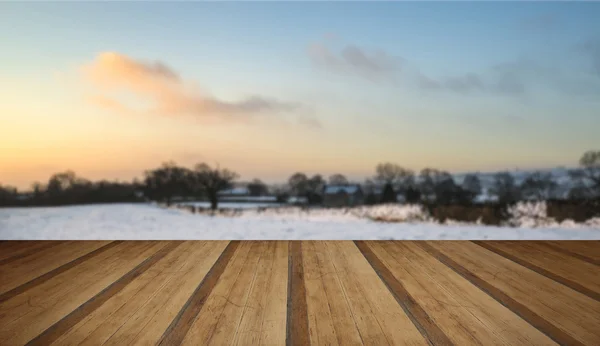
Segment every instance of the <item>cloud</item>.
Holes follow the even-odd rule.
[[[369,52],[365,49],[352,44],[346,45],[338,50],[334,50],[330,43],[333,40],[329,34],[325,42],[314,43],[308,47],[308,55],[315,66],[337,73],[357,76],[368,80],[374,82],[388,81],[393,80],[395,75],[400,71],[403,59],[392,56],[381,50]]]
[[[391,55],[382,50],[371,51],[353,44],[344,44],[338,49],[332,48],[342,41],[329,34],[323,41],[309,46],[308,51],[309,58],[314,65],[320,68],[337,74],[358,77],[371,82],[382,82],[390,85],[406,87],[426,92],[435,93],[445,92],[462,95],[483,94],[523,98],[536,89],[544,89],[571,96],[587,96],[598,91],[599,86],[574,72],[557,66],[546,65],[538,61],[521,57],[493,65],[479,71],[466,71],[462,74],[433,76],[421,71],[417,65],[403,58]],[[600,39],[588,41],[578,46],[579,51],[584,53],[591,59],[594,73],[600,77]]]
[[[300,104],[284,102],[261,96],[252,96],[239,101],[230,101],[222,100],[210,95],[192,83],[184,81],[175,71],[165,64],[160,62],[150,63],[136,60],[121,54],[113,52],[106,52],[98,55],[94,61],[81,67],[81,71],[86,81],[101,92],[89,97],[89,101],[98,106],[115,111],[124,112],[141,112],[130,103],[122,102],[113,95],[124,92],[142,102],[145,106],[142,112],[170,116],[188,115],[200,117],[233,117],[237,116],[294,111]]]
[[[596,37],[588,40],[583,43],[579,46],[579,50],[587,56],[590,61],[593,73],[599,77],[600,77],[600,38]]]
[[[521,20],[520,25],[521,28],[527,30],[547,30],[555,28],[559,26],[560,22],[558,15],[553,13],[547,13],[534,16],[528,17]]]
[[[309,46],[308,53],[310,60],[318,67],[335,73],[356,76],[374,82],[386,82],[396,85],[403,84],[427,91],[446,91],[461,94],[476,92],[506,93],[515,94],[524,92],[524,87],[513,72],[507,70],[492,76],[471,72],[460,75],[435,78],[427,75],[401,57],[393,56],[382,50],[370,51],[353,44],[347,44],[338,50],[334,50],[331,43],[334,39],[328,38],[323,42],[315,43]]]
[[[302,116],[299,116],[297,122],[301,125],[306,127],[315,129],[319,129],[324,128],[322,124],[316,117],[308,115],[301,115]]]

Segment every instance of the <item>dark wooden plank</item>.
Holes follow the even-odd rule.
[[[288,291],[287,314],[286,345],[310,345],[310,340],[308,314],[307,309],[306,290],[304,278],[304,272],[302,252],[302,241],[292,241],[289,243],[288,272]]]
[[[441,252],[425,242],[417,242],[424,250],[454,271],[469,281],[484,292],[506,307],[559,344],[564,345],[585,345],[574,338],[525,306],[515,300],[499,289],[479,277],[456,262]]]
[[[123,242],[121,241],[114,241],[86,254],[63,265],[49,272],[27,282],[17,287],[0,295],[0,303],[1,303],[28,290],[40,285],[47,281],[64,272],[96,256]]]
[[[177,345],[181,344],[194,321],[204,305],[208,297],[216,285],[219,279],[225,270],[229,262],[233,256],[241,241],[231,241],[222,253],[192,294],[186,303],[163,334],[158,344],[163,345]]]
[[[600,293],[594,291],[574,281],[557,274],[550,271],[523,259],[513,255],[493,245],[493,242],[474,241],[472,242],[484,248],[508,259],[540,274],[564,285],[589,297],[598,301],[600,301]]]
[[[28,244],[24,247],[20,249],[12,250],[14,249],[2,249],[10,254],[7,256],[11,256],[0,260],[0,266],[7,264],[19,259],[23,258],[40,251],[48,249],[63,243],[62,241],[29,241],[30,244]]]
[[[574,252],[568,249],[560,247],[559,245],[555,245],[554,243],[542,242],[538,242],[538,244],[552,249],[556,251],[583,261],[600,266],[600,260],[589,257],[586,256],[579,253]],[[600,254],[600,246],[598,246],[598,251]],[[564,241],[567,242],[569,241]]]
[[[448,337],[435,323],[421,306],[415,300],[409,293],[402,284],[384,264],[364,241],[354,241],[355,244],[387,287],[403,310],[426,340],[432,345],[454,345]]]
[[[101,306],[108,300],[120,291],[160,260],[184,242],[178,241],[169,243],[109,286],[80,306],[72,312],[54,324],[39,335],[27,343],[27,345],[48,345],[55,341],[62,335],[82,320]]]

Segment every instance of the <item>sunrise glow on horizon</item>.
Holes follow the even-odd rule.
[[[454,172],[575,166],[583,151],[600,148],[600,3],[436,3],[422,2],[372,3],[270,3],[217,2],[203,3],[81,3],[0,3],[0,60],[3,65],[0,85],[0,183],[28,189],[34,181],[46,181],[51,174],[69,169],[86,178],[130,180],[168,160],[190,167],[199,162],[216,163],[240,173],[242,179],[259,178],[267,182],[282,182],[295,172],[329,175],[338,172],[358,181],[373,174],[376,163],[389,161],[417,171],[429,166]]]

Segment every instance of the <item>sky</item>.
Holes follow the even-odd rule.
[[[95,2],[1,3],[0,8],[0,183],[26,189],[35,181],[46,181],[52,173],[70,169],[87,178],[129,180],[168,160],[191,167],[200,161],[233,169],[244,179],[259,178],[267,182],[282,182],[295,172],[329,175],[337,172],[358,180],[372,175],[378,162],[393,162],[416,171],[429,166],[454,172],[549,168],[575,165],[584,151],[600,147],[600,3],[579,2]]]

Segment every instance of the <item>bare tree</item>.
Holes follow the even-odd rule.
[[[536,172],[527,176],[520,186],[521,192],[526,199],[533,200],[546,200],[551,198],[555,195],[558,185],[554,179],[551,173],[546,173]]]
[[[376,166],[376,171],[375,180],[381,183],[397,186],[399,190],[404,190],[410,186],[414,185],[414,172],[408,169],[406,169],[396,164],[390,163],[381,163]]]
[[[496,173],[494,177],[494,182],[490,192],[497,197],[499,202],[504,203],[514,203],[520,199],[520,192],[515,182],[514,177],[510,173],[506,172]]]
[[[588,195],[600,196],[600,151],[588,151],[584,153],[579,162],[581,169],[570,172],[572,178],[579,182],[579,188],[587,187],[589,191]]]
[[[299,172],[294,174],[289,178],[288,183],[290,187],[292,193],[296,195],[296,196],[305,195],[308,190],[308,177],[303,173],[299,173]]]
[[[328,183],[334,185],[343,185],[348,184],[348,180],[344,175],[340,174],[334,174],[330,176],[328,180]]]
[[[482,191],[482,187],[481,182],[479,178],[476,174],[467,174],[464,178],[462,185],[462,188],[467,195],[467,198],[472,202],[476,197],[480,195]]]
[[[254,179],[251,183],[249,183],[247,187],[248,187],[249,193],[251,196],[262,196],[268,193],[268,189],[267,185],[262,182],[262,181],[258,179]]]
[[[174,196],[185,194],[191,190],[190,183],[190,179],[191,171],[186,168],[178,166],[175,162],[167,162],[162,164],[162,166],[153,170],[149,170],[144,173],[145,177],[144,182],[144,193],[151,199],[164,201],[168,204],[170,204]]]
[[[231,188],[233,181],[239,177],[238,174],[227,169],[222,169],[217,166],[216,168],[212,168],[208,165],[204,163],[199,163],[194,168],[192,181],[194,188],[204,193],[208,197],[211,204],[211,209],[216,210],[218,206],[218,192],[226,189]]]
[[[451,174],[445,171],[435,169],[427,168],[421,171],[419,177],[420,182],[419,184],[421,192],[427,200],[435,199],[436,203],[448,204],[459,200],[463,196],[458,196],[462,190],[455,182]]]

